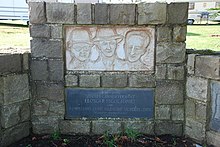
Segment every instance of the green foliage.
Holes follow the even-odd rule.
[[[61,133],[59,131],[55,131],[52,135],[53,136],[51,136],[53,140],[57,140],[61,138]]]
[[[116,147],[117,146],[115,142],[115,139],[113,135],[108,132],[110,131],[106,131],[104,134],[104,144],[105,144],[109,147]]]
[[[24,147],[33,147],[31,146],[33,145],[29,144]]]
[[[126,128],[125,132],[128,138],[130,138],[133,142],[136,138],[137,140],[137,137],[141,135],[139,132],[133,129]]]

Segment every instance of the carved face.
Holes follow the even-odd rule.
[[[99,42],[99,47],[102,52],[106,57],[110,57],[114,55],[117,45],[117,41],[115,40],[103,40]]]
[[[146,51],[144,39],[142,36],[135,35],[131,35],[127,38],[126,43],[126,47],[128,55],[126,56],[128,56],[128,60],[131,62],[134,62],[140,59],[140,58],[145,52]]]
[[[91,52],[91,45],[86,43],[77,43],[73,44],[71,51],[74,55],[75,58],[81,61],[86,61],[84,60],[89,59]]]

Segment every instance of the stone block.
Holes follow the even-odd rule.
[[[216,79],[220,79],[220,57],[216,56],[197,56],[196,58],[195,71],[195,75],[198,76],[204,77],[207,78]]]
[[[48,80],[49,76],[48,68],[47,64],[48,65],[46,60],[32,60],[31,63],[31,76],[32,80],[46,80],[44,81]]]
[[[51,58],[49,57],[54,58],[62,58],[62,41],[60,40],[54,40],[40,39],[34,38],[36,39],[31,40],[31,56],[34,57],[46,57]]]
[[[183,124],[179,123],[177,123],[166,121],[157,121],[155,124],[155,131],[156,135],[170,134],[178,136],[182,136],[183,134]]]
[[[1,115],[1,124],[3,128],[9,128],[20,123],[25,121],[29,121],[30,119],[30,106],[29,101],[25,101],[25,102],[18,103],[4,106],[2,106]]]
[[[33,108],[32,114],[36,116],[38,116],[47,115],[49,110],[50,103],[49,100],[48,100],[45,98],[38,98],[40,99],[36,99],[32,101],[32,110]]]
[[[45,4],[44,2],[30,2],[29,5],[29,20],[31,24],[41,24],[46,23],[47,20],[46,19]]]
[[[184,119],[184,105],[172,105],[172,120],[177,121],[183,121]]]
[[[184,94],[184,83],[176,81],[158,81],[157,83],[155,95],[155,100],[156,104],[183,104]]]
[[[197,102],[196,105],[196,119],[199,121],[197,122],[206,123],[208,117],[207,116],[207,107],[206,103]]]
[[[19,124],[8,129],[4,130],[2,137],[2,143],[0,144],[2,147],[11,145],[11,144],[24,138],[28,136],[29,136],[30,132],[30,124],[29,122],[26,122]]]
[[[54,133],[54,132],[59,130],[59,121],[63,120],[63,117],[65,116],[60,117],[62,116],[54,116],[50,115],[52,116],[32,116],[32,123],[33,133],[36,134],[50,134]]]
[[[46,98],[51,101],[64,101],[64,85],[61,83],[50,83],[46,82],[46,83],[41,82],[37,82],[36,84],[37,90],[37,94],[38,98]]]
[[[59,39],[63,38],[63,29],[62,31],[63,28],[61,24],[51,24],[50,28],[51,26],[51,38],[54,39]]]
[[[92,121],[92,133],[97,134],[103,134],[107,131],[111,134],[117,134],[121,132],[122,132],[121,123],[122,122],[110,120],[94,120],[96,121]]]
[[[131,25],[135,24],[135,16],[136,18],[135,13],[136,15],[135,10],[135,4],[110,4],[109,6],[110,20],[110,24],[124,24]]]
[[[207,101],[208,85],[208,80],[202,78],[194,77],[189,77],[187,78],[186,87],[186,93],[188,97],[189,97],[203,101]]]
[[[74,3],[48,3],[46,4],[46,8],[47,22],[49,23],[53,23],[70,24],[75,24],[74,17]]]
[[[34,25],[34,24],[30,26],[30,36],[33,37],[39,38],[37,37],[42,38],[40,37],[45,38],[50,38],[50,31],[51,33],[50,28],[50,26],[46,24],[38,24]]]
[[[155,108],[155,119],[162,120],[170,120],[171,118],[171,106],[169,105],[156,105]]]
[[[166,64],[162,64],[160,65],[156,65],[156,79],[166,79],[167,67],[167,65]]]
[[[48,61],[49,69],[49,79],[52,81],[63,81],[64,79],[64,64],[62,60],[50,60]]]
[[[5,77],[1,77],[0,80],[1,84],[0,85],[1,86],[0,91],[0,104],[5,105],[13,104],[14,103],[24,101],[29,99],[29,82],[27,73],[22,75],[12,75]]]
[[[25,71],[29,70],[29,65],[30,53],[24,53],[23,56],[23,65],[22,63],[23,67],[23,71]]]
[[[184,2],[186,3],[172,3],[168,4],[167,10],[168,16],[168,23],[173,24],[185,24],[187,23],[188,13],[188,3]]]
[[[65,105],[64,101],[60,102],[54,101],[50,101],[49,108],[49,115],[53,115],[64,116],[65,112]]]
[[[100,87],[100,76],[98,75],[81,75],[79,79],[79,86],[82,87]]]
[[[78,76],[76,75],[66,75],[65,78],[65,86],[78,86]]]
[[[182,65],[169,64],[168,67],[167,71],[168,70],[167,76],[168,74],[168,79],[177,80],[184,80],[185,78],[185,67]]]
[[[92,17],[91,15],[92,7],[91,3],[78,3],[77,6],[77,24],[92,24]]]
[[[3,73],[8,73],[21,72],[21,55],[19,54],[10,54],[12,55],[1,54],[0,57],[0,75],[5,74]]]
[[[196,104],[193,100],[189,99],[186,99],[185,104],[185,114],[186,118],[191,118],[195,119],[196,111]]]
[[[157,42],[170,42],[172,37],[171,36],[172,32],[172,28],[167,26],[161,26],[157,28]]]
[[[124,122],[124,126],[125,130],[127,129],[131,129],[144,134],[149,134],[153,135],[154,133],[154,122],[152,121],[126,121],[128,122]]]
[[[141,87],[139,88],[144,87],[149,87],[147,88],[155,87],[156,81],[155,82],[155,77],[152,75],[131,75],[129,78],[129,87]]]
[[[156,62],[159,63],[183,63],[185,60],[185,54],[186,50],[185,47],[185,43],[159,43],[157,46],[156,58]]]
[[[128,82],[127,77],[127,75],[103,75],[102,78],[102,87],[109,87],[111,88],[118,87],[116,88],[121,87],[126,87]]]
[[[195,62],[196,54],[190,54],[188,55],[187,64],[187,70],[188,74],[192,74],[192,76],[195,72]]]
[[[196,121],[192,119],[186,119],[185,134],[190,137],[190,138],[195,139],[199,141],[203,141],[205,138],[205,125],[203,125],[203,124]]]
[[[137,5],[138,7],[138,11],[137,9],[138,15],[138,24],[162,24],[166,23],[166,17],[167,19],[166,13],[167,15],[167,7],[166,3],[141,3]]]
[[[187,27],[185,26],[175,26],[173,30],[173,41],[178,42],[182,42],[186,41]]]
[[[108,7],[108,5],[106,4],[96,3],[95,6],[95,13],[94,11],[95,15],[94,13],[95,17],[94,20],[95,24],[108,24],[109,22]]]
[[[90,126],[91,122],[89,121],[81,120],[83,121],[77,120],[64,120],[59,123],[60,132],[63,134],[71,134],[69,135],[80,134],[78,133],[83,134],[89,134],[90,132]]]
[[[216,132],[212,131],[208,131],[207,134],[207,141],[209,145],[213,145],[217,147],[219,147],[220,145],[220,134]]]

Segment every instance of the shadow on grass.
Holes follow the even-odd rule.
[[[194,33],[188,32],[187,31],[187,36],[201,36],[201,34]]]
[[[24,24],[20,24],[6,23],[2,23],[1,21],[0,26],[7,26],[18,27],[22,27],[27,28],[29,26]]]

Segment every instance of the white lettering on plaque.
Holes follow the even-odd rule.
[[[148,71],[153,72],[154,66],[154,51],[155,42],[154,36],[155,30],[154,28],[138,27],[98,27],[90,26],[74,27],[70,26],[65,28],[66,34],[66,62],[67,70],[88,70],[111,71]]]

